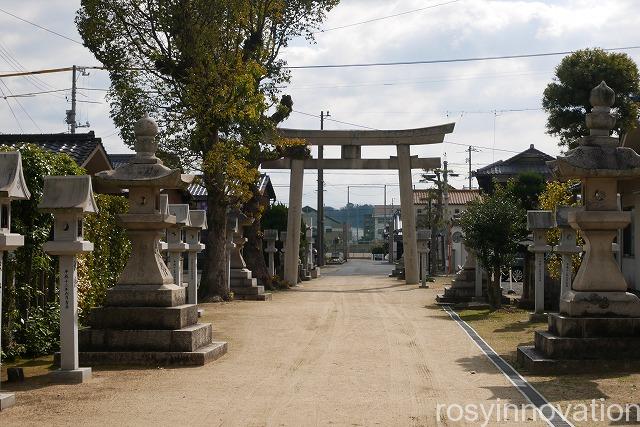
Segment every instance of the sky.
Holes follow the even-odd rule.
[[[541,109],[541,96],[562,56],[546,57],[383,67],[294,69],[290,85],[282,91],[293,96],[295,112],[281,126],[304,129],[319,129],[321,111],[331,112],[324,129],[408,129],[455,122],[455,131],[445,138],[445,144],[413,146],[412,155],[445,158],[458,177],[451,178],[457,189],[468,185],[467,145],[483,147],[472,153],[472,169],[511,157],[532,145],[551,156],[561,154],[556,139],[545,133],[546,114]],[[613,48],[640,45],[636,32],[640,5],[636,0],[560,0],[556,1],[474,0],[343,0],[328,16],[313,45],[302,39],[292,41],[282,54],[290,66],[434,60],[570,51],[588,47]],[[0,133],[54,133],[68,131],[64,119],[69,105],[70,72],[29,77],[0,78],[0,90],[5,96],[56,90],[47,94],[0,99]],[[27,24],[0,11],[0,72],[67,67],[73,65],[100,65],[90,52],[80,44]],[[383,204],[385,187],[388,204],[399,202],[398,177],[394,171],[341,171],[325,171],[325,206],[344,206],[348,195],[351,203]],[[128,152],[109,116],[109,106],[104,94],[110,83],[104,71],[90,70],[89,75],[79,77],[78,120],[90,126],[77,132],[92,130],[101,138],[109,154]],[[73,22],[80,0],[3,0],[0,9],[40,25],[76,41],[81,41]],[[289,177],[287,171],[269,171],[279,201],[287,204]],[[305,172],[304,204],[316,208],[317,176],[314,170]],[[363,158],[386,158],[395,154],[395,147],[362,148]],[[427,184],[419,182],[421,170],[413,170],[415,188],[426,188]],[[325,157],[339,157],[339,147],[325,149]],[[640,49],[623,51],[639,63]],[[399,14],[387,19],[374,19]]]

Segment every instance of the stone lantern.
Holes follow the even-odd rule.
[[[79,367],[78,346],[78,328],[77,255],[93,251],[94,244],[85,240],[83,235],[85,215],[92,213],[97,213],[98,209],[93,194],[91,176],[45,176],[42,199],[38,207],[43,212],[52,213],[54,217],[53,240],[45,243],[42,248],[48,254],[58,256],[59,262],[60,338],[60,369],[52,373],[54,380],[66,383],[81,383],[91,378],[91,367]]]
[[[276,243],[278,239],[278,230],[274,229],[265,229],[264,232],[263,237],[266,242],[267,246],[265,251],[268,255],[268,268],[270,276],[273,277],[275,274],[275,253],[278,251],[276,247]]]
[[[162,365],[202,365],[219,357],[226,352],[227,343],[212,341],[213,330],[210,323],[198,323],[197,305],[186,304],[186,289],[175,282],[160,253],[160,234],[166,229],[176,225],[176,216],[168,215],[161,205],[160,189],[184,189],[192,182],[193,176],[182,174],[180,170],[167,168],[156,156],[158,127],[147,115],[134,125],[136,156],[128,163],[113,170],[100,172],[94,177],[101,187],[129,189],[129,210],[119,218],[131,241],[131,255],[115,286],[107,291],[106,306],[93,309],[90,314],[89,323],[91,327],[80,331],[80,363],[120,365],[124,364],[156,367]]]
[[[282,247],[280,251],[280,269],[281,273],[280,276],[283,277],[284,271],[284,263],[286,251],[287,241],[287,232],[285,231],[281,231],[280,234],[280,240],[282,243]]]
[[[187,303],[192,304],[197,304],[197,291],[199,286],[198,273],[198,262],[197,255],[205,249],[205,245],[201,241],[201,231],[207,229],[206,211],[202,210],[189,210],[189,224],[185,229],[185,242],[188,246],[187,250],[188,254],[187,271],[187,280],[189,284],[187,291]]]
[[[11,201],[29,199],[31,195],[28,190],[24,179],[20,152],[0,152],[0,328],[1,330],[2,308],[3,272],[3,266],[4,252],[12,251],[24,245],[24,238],[22,235],[11,233]],[[3,393],[0,388],[0,411],[6,409],[15,404],[15,395],[12,393]]]
[[[230,255],[230,284],[231,290],[238,299],[257,300],[263,301],[271,299],[271,294],[264,292],[264,286],[257,285],[257,279],[252,277],[252,271],[248,269],[242,253],[243,248],[247,241],[244,235],[244,226],[250,225],[253,221],[241,212],[237,211],[232,214],[237,219],[238,227],[233,237],[234,246],[231,250]]]
[[[421,281],[420,288],[427,289],[430,287],[426,284],[427,280],[428,272],[427,270],[429,249],[429,243],[431,231],[427,229],[418,229],[416,234],[417,244],[417,248],[420,259],[419,265],[421,266],[420,271],[420,275]]]
[[[528,250],[534,254],[535,288],[535,311],[530,317],[531,320],[546,320],[545,309],[545,254],[551,251],[551,247],[546,243],[546,234],[554,225],[553,216],[551,211],[535,210],[527,211],[527,224],[528,230],[532,231],[533,237],[533,244],[528,246]]]
[[[585,370],[607,366],[626,366],[625,360],[640,360],[640,297],[627,292],[627,284],[612,251],[612,243],[619,230],[631,222],[631,213],[620,211],[618,205],[618,189],[621,181],[636,180],[640,177],[640,156],[632,148],[620,147],[619,138],[610,136],[616,120],[611,110],[615,100],[615,92],[603,82],[591,91],[590,101],[593,107],[585,120],[591,134],[580,139],[578,147],[549,163],[555,175],[562,179],[576,178],[582,180],[582,197],[584,209],[568,212],[568,223],[585,239],[585,251],[582,262],[570,289],[561,296],[560,314],[550,314],[548,331],[536,331],[535,347],[518,347],[518,360],[525,368],[535,372],[544,372],[556,368],[564,372]]]
[[[576,244],[577,236],[576,230],[573,229],[569,223],[568,217],[570,212],[583,209],[576,207],[559,206],[556,210],[555,215],[555,225],[560,231],[559,243],[554,248],[554,252],[561,254],[561,298],[571,290],[573,263],[572,257],[582,252],[582,248]]]
[[[183,260],[183,253],[187,251],[188,245],[185,241],[185,227],[189,227],[189,206],[186,204],[168,204],[169,214],[175,216],[176,220],[176,225],[167,229],[167,246],[168,262],[167,264],[176,284],[185,287],[189,286],[183,282],[183,271],[184,267]],[[187,302],[190,303],[187,296]]]

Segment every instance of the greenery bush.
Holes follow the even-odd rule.
[[[59,326],[59,311],[57,281],[57,261],[42,250],[42,245],[52,237],[53,218],[51,214],[41,212],[36,208],[41,199],[45,175],[78,175],[86,173],[68,155],[49,152],[34,144],[19,144],[15,146],[0,146],[0,151],[21,151],[25,179],[32,199],[12,202],[12,231],[24,235],[26,244],[13,253],[5,255],[2,325],[2,340],[4,357],[11,359],[21,356],[36,356],[53,352],[58,348]],[[117,215],[126,210],[127,202],[124,197],[96,195],[100,214],[87,216],[84,236],[95,244],[95,249],[93,253],[80,258],[78,287],[80,312],[84,315],[90,307],[103,303],[106,289],[114,284],[127,259],[129,247],[124,232],[117,223]]]

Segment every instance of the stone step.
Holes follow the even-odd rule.
[[[466,302],[470,302],[472,300],[472,296],[465,297],[457,296],[448,296],[445,294],[441,294],[436,296],[436,301],[441,304],[454,304]]]
[[[105,306],[110,306],[123,307],[127,306],[132,307],[173,307],[185,304],[186,300],[186,288],[181,286],[172,285],[162,286],[163,287],[144,285],[117,285],[107,290]]]
[[[262,294],[252,295],[242,295],[234,294],[234,298],[240,300],[264,301],[268,301],[272,300],[272,294],[270,293],[260,293]]]
[[[552,359],[547,357],[541,353],[532,346],[519,346],[517,349],[517,365],[528,373],[536,375],[573,374],[579,374],[608,372],[619,372],[628,371],[634,369],[638,366],[638,360],[622,359],[585,360],[575,359]]]
[[[552,313],[549,317],[549,331],[554,334],[560,337],[584,338],[605,337],[640,337],[640,318],[582,318],[570,317]]]
[[[207,323],[190,326],[176,330],[136,330],[96,329],[88,328],[79,331],[79,348],[85,351],[157,351],[180,352],[191,352],[209,344],[212,340],[212,325]]]
[[[198,319],[197,310],[197,306],[193,304],[186,304],[174,307],[101,307],[92,309],[89,316],[89,324],[92,328],[99,329],[144,330],[156,330],[160,329],[171,330],[181,329],[196,324]]]
[[[535,331],[535,346],[536,350],[546,357],[552,359],[556,358],[569,359],[580,359],[584,360],[593,359],[640,359],[640,337],[612,337],[590,338],[580,338],[560,337],[549,332],[545,331]]]
[[[252,272],[249,270],[231,269],[230,272],[230,277],[232,280],[235,279],[252,279]]]
[[[264,286],[241,287],[233,287],[232,285],[231,290],[233,291],[234,295],[252,295],[263,294],[264,292]]]
[[[91,351],[87,352],[83,351],[79,352],[79,361],[81,366],[118,366],[122,365],[151,367],[152,366],[200,366],[217,359],[227,352],[227,342],[213,342],[190,352],[146,351]]]
[[[248,279],[239,279],[235,278],[237,279],[231,279],[230,282],[230,286],[233,288],[240,288],[247,287],[245,288],[253,287],[257,286],[257,280],[256,278]]]

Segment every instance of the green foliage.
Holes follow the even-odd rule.
[[[386,256],[387,250],[385,247],[385,245],[388,247],[388,243],[384,243],[386,244],[372,247],[371,252],[373,254],[385,254]]]
[[[494,278],[489,287],[489,295],[490,303],[494,306],[500,306],[500,269],[510,266],[515,259],[518,249],[518,242],[522,240],[527,236],[526,223],[526,212],[517,198],[506,188],[497,185],[496,191],[490,195],[486,195],[479,199],[470,203],[467,209],[461,216],[461,224],[465,237],[465,244],[474,250],[480,262],[487,271],[494,273]]]
[[[635,126],[638,116],[638,105],[631,100],[629,96],[640,93],[640,80],[637,64],[625,53],[606,52],[601,49],[587,49],[577,51],[565,57],[557,67],[554,80],[545,89],[542,102],[543,107],[548,114],[547,133],[560,137],[560,144],[569,148],[574,148],[579,138],[589,134],[585,121],[585,114],[591,110],[589,99],[591,90],[604,80],[616,93],[616,101],[614,105],[618,117],[615,132],[619,135]]]
[[[579,205],[572,190],[575,186],[579,184],[580,180],[569,180],[564,182],[556,181],[551,181],[546,184],[545,190],[540,196],[540,209],[547,210],[555,211],[558,206],[577,206]],[[561,278],[561,272],[562,258],[560,254],[554,253],[548,255],[547,262],[547,268],[552,278]],[[549,245],[554,246],[559,243],[561,233],[559,228],[550,229],[546,234],[546,238]],[[573,265],[573,273],[577,272],[581,263],[581,255],[577,254],[572,257]],[[576,243],[581,246],[584,242],[578,233]]]
[[[538,206],[538,201],[540,194],[544,192],[545,188],[545,180],[543,176],[539,174],[531,172],[519,174],[516,178],[509,181],[507,185],[507,189],[514,197],[520,201],[523,207],[527,210],[535,210]]]
[[[53,353],[59,349],[59,336],[60,308],[59,303],[55,301],[42,306],[37,306],[31,309],[28,319],[20,319],[24,322],[19,326],[17,337],[19,342],[24,344],[20,348],[22,356],[34,357]]]
[[[85,239],[94,243],[94,251],[78,258],[78,284],[79,314],[82,320],[88,313],[90,308],[103,305],[106,297],[106,290],[115,285],[119,276],[126,264],[130,251],[130,244],[124,230],[118,221],[118,216],[126,212],[128,208],[128,200],[122,196],[96,194],[96,200],[99,210],[98,214],[88,216],[85,220]]]
[[[281,203],[274,203],[267,209],[262,217],[262,225],[263,229],[275,229],[281,231],[286,231],[287,227],[288,210],[287,206]]]

